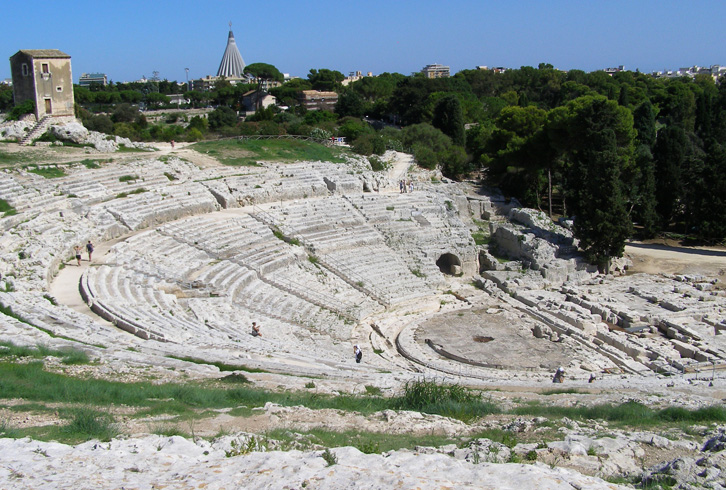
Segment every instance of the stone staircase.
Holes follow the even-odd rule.
[[[37,123],[30,132],[29,132],[20,140],[19,144],[25,146],[29,145],[37,138],[45,132],[49,126],[52,119],[52,115],[46,115],[39,121]]]

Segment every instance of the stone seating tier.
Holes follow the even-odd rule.
[[[202,335],[204,339],[210,335],[206,328],[188,315],[185,308],[178,304],[175,296],[162,292],[164,284],[146,276],[118,267],[103,266],[89,270],[86,278],[96,302],[100,302],[102,306],[120,318],[138,326],[147,332],[167,340],[186,341],[196,335]]]

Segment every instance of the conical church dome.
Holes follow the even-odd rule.
[[[227,45],[216,76],[233,77],[241,78],[246,65],[237,47],[231,27],[231,22]]]

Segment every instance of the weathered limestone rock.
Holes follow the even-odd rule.
[[[147,436],[103,443],[92,441],[76,446],[27,440],[0,439],[0,449],[5,458],[0,473],[0,486],[8,488],[17,486],[19,478],[27,489],[54,486],[106,489],[128,487],[150,488],[161,484],[169,488],[200,488],[212,483],[220,488],[304,488],[312,485],[321,490],[351,488],[351,481],[358,488],[416,488],[427,490],[442,488],[538,488],[546,490],[585,488],[596,490],[614,490],[622,487],[569,470],[542,465],[498,464],[462,459],[441,453],[429,454],[425,451],[394,451],[384,454],[364,454],[354,448],[344,447],[330,450],[337,463],[330,465],[323,457],[323,451],[257,451],[246,453],[230,447],[224,448],[201,439],[196,442],[179,437]],[[456,448],[446,448],[456,453]]]
[[[16,121],[6,122],[0,125],[0,139],[14,139],[19,140],[23,138],[35,125],[35,121]]]
[[[50,126],[50,131],[52,135],[59,139],[77,144],[86,144],[88,141],[90,132],[79,122],[70,123],[61,125],[54,125]]]

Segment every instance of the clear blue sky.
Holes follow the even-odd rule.
[[[322,1],[286,0],[270,1],[106,0],[86,1],[23,0],[3,3],[0,13],[0,45],[5,62],[0,64],[0,79],[11,78],[8,58],[21,49],[59,49],[71,55],[74,81],[84,72],[104,72],[112,81],[133,81],[158,70],[162,79],[185,81],[185,67],[191,79],[216,74],[226,43],[229,20],[245,63],[263,62],[275,65],[282,72],[305,78],[310,68],[327,68],[342,71],[400,72],[407,75],[433,62],[451,66],[452,73],[480,65],[514,67],[551,63],[557,68],[591,71],[618,65],[647,72],[696,65],[726,64],[723,23],[726,18],[726,1],[720,0],[601,0],[480,1],[474,0],[408,0]]]

